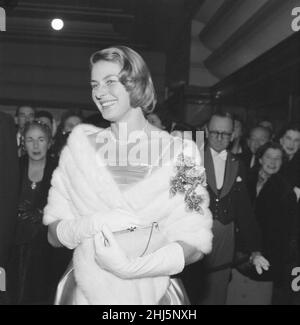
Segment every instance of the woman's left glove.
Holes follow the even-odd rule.
[[[42,224],[43,211],[39,209],[33,209],[29,210],[24,210],[26,211],[19,210],[18,215],[18,219],[21,221],[28,222],[34,224],[38,224],[38,223]]]
[[[134,279],[161,276],[170,276],[179,273],[183,270],[185,263],[184,255],[182,247],[178,243],[174,242],[167,245],[148,255],[132,259],[128,258],[117,242],[113,234],[105,224],[102,228],[102,232],[98,234],[94,237],[95,251],[96,255],[95,258],[99,266],[107,271],[112,273],[121,278],[126,279]]]

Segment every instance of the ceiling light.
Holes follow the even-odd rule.
[[[55,20],[54,18],[51,22],[51,25],[53,29],[58,31],[62,29],[64,27],[64,23],[62,19],[55,18]]]

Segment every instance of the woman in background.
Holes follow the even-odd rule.
[[[270,263],[270,268],[261,275],[257,274],[253,268],[247,267],[247,263],[238,267],[238,271],[234,269],[232,279],[229,288],[227,300],[227,304],[233,305],[240,304],[255,305],[257,304],[262,305],[277,304],[280,300],[280,304],[289,304],[291,296],[290,279],[293,264],[296,263],[295,256],[295,252],[291,244],[295,239],[295,225],[297,209],[296,204],[296,197],[291,187],[279,173],[282,164],[284,152],[282,148],[279,144],[272,142],[268,142],[260,148],[258,154],[260,166],[249,175],[248,182],[249,193],[251,197],[255,210],[255,215],[262,234],[262,253]],[[238,241],[237,250],[243,251],[241,242]]]
[[[51,139],[51,132],[48,126],[39,122],[27,123],[24,129],[24,147],[26,155],[20,158],[20,182],[19,204],[15,243],[9,269],[9,280],[8,289],[12,304],[43,304],[50,303],[51,289],[53,294],[53,288],[51,266],[52,252],[53,250],[47,241],[47,228],[42,223],[43,209],[46,204],[52,174],[56,166],[55,162],[47,155]]]

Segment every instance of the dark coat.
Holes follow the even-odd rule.
[[[47,202],[53,172],[57,165],[56,161],[48,156],[41,183],[39,188],[32,197],[32,199],[22,210],[28,218],[20,217],[17,223],[17,228],[14,248],[8,268],[8,291],[11,303],[16,304],[52,304],[58,281],[70,260],[72,252],[70,250],[53,248],[48,242],[47,236],[48,228],[42,224],[42,212]],[[27,155],[20,158],[20,203],[22,203],[23,185],[28,179],[28,157]]]
[[[16,217],[18,198],[19,173],[17,151],[17,147],[14,120],[8,115],[0,112],[0,266],[5,268],[9,259],[10,251],[14,238],[14,234],[16,221]]]
[[[35,209],[39,209],[43,210],[43,209],[46,205],[48,196],[49,188],[50,190],[52,176],[53,172],[57,166],[57,160],[52,158],[48,156],[43,176],[41,183],[41,187],[35,198],[35,200],[33,203],[33,208]],[[22,183],[28,176],[28,157],[27,155],[20,157],[19,169],[20,167],[20,190],[22,187]]]
[[[297,206],[296,197],[291,187],[279,173],[271,176],[264,185],[256,198],[256,187],[258,179],[258,170],[253,170],[249,178],[248,183],[249,192],[255,209],[255,215],[262,234],[262,253],[268,260],[271,266],[269,270],[265,272],[260,276],[255,275],[258,280],[269,281],[273,281],[279,285],[283,280],[286,266],[291,265],[297,261],[296,237],[297,211]]]
[[[291,160],[284,160],[283,164],[281,168],[280,173],[283,177],[293,188],[296,187],[300,188],[300,150],[298,150],[298,151],[295,155]],[[298,202],[298,224],[296,225],[297,233],[298,244],[297,248],[299,252],[300,250],[300,199]],[[298,265],[300,265],[300,254],[298,254]]]
[[[248,146],[245,146],[243,149],[242,153],[236,155],[237,158],[244,164],[246,173],[248,174],[251,170],[253,168],[258,167],[259,163],[259,162],[256,156],[255,159],[254,166],[251,168],[250,166],[252,158],[253,155]]]
[[[295,186],[300,188],[300,150],[298,150],[298,151],[295,155],[291,160],[284,160],[284,161],[281,168],[280,173],[292,187],[296,187]]]
[[[31,201],[26,204],[19,212],[20,212],[16,227],[16,233],[13,250],[11,256],[8,268],[8,291],[10,303],[15,304],[25,304],[50,302],[53,289],[52,273],[52,261],[53,249],[49,244],[47,238],[47,227],[42,225],[42,212],[45,205],[46,205],[51,178],[55,167],[53,160],[48,158],[44,171],[43,178],[38,189],[35,191]],[[20,158],[20,180],[19,205],[23,200],[23,183],[28,181],[28,157],[27,155]]]
[[[44,262],[48,264],[47,280],[49,283],[52,298],[54,301],[54,296],[58,282],[66,269],[72,257],[73,251],[63,247],[61,248],[55,248],[51,247],[48,241],[47,237],[48,227],[42,225],[43,229],[39,233],[35,240],[46,247],[45,252],[46,250],[48,254],[48,258]],[[52,158],[48,153],[47,162],[45,168],[41,187],[37,195],[33,204],[33,208],[36,209],[43,210],[47,203],[48,195],[51,184],[52,175],[54,171],[58,164],[58,160],[56,158]],[[27,177],[28,171],[28,158],[29,157],[25,156],[20,159],[20,179],[23,180]]]

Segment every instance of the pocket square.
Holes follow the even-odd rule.
[[[242,179],[239,175],[236,179],[236,182],[242,182]]]

